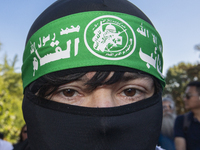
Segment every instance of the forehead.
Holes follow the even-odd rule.
[[[197,92],[196,87],[194,86],[188,86],[185,91],[186,93],[190,93]]]
[[[171,102],[169,101],[164,101],[161,103],[166,104],[171,104]]]

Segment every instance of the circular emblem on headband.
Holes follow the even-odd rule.
[[[140,70],[151,74],[160,80],[163,87],[165,83],[162,73],[163,60],[162,55],[162,41],[158,32],[149,24],[143,20],[137,17],[123,13],[104,11],[90,11],[88,12],[83,12],[62,17],[47,24],[42,27],[33,34],[27,43],[23,57],[22,75],[23,81],[23,86],[25,87],[33,81],[44,75],[52,72],[74,68],[93,66],[100,66],[109,65],[122,66]],[[84,18],[84,21],[78,21]]]
[[[84,33],[84,41],[87,48],[92,54],[100,58],[110,60],[118,60],[123,59],[129,56],[134,52],[136,45],[136,41],[135,34],[133,30],[129,24],[122,19],[118,17],[111,15],[105,15],[96,18],[89,23],[86,27]]]

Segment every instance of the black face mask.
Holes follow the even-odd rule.
[[[161,93],[144,100],[131,104],[109,108],[92,108],[82,107],[59,103],[37,97],[26,88],[25,95],[23,102],[23,111],[25,120],[27,124],[29,145],[32,150],[155,150],[160,131],[162,119],[162,108]]]

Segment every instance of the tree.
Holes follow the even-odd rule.
[[[195,45],[194,49],[199,50],[200,52],[200,44],[196,44],[198,45]]]
[[[172,95],[174,100],[175,100],[177,112],[177,114],[182,114],[186,112],[183,101],[183,96],[185,89],[186,85],[191,81],[200,79],[200,64],[197,64],[193,65],[189,63],[187,64],[182,62],[177,65],[175,65],[172,67],[168,69],[166,76],[166,86],[163,92],[163,95],[170,94]]]
[[[15,143],[18,139],[20,130],[24,123],[21,106],[22,105],[23,93],[22,82],[21,77],[21,73],[16,73],[14,67],[17,60],[17,56],[15,56],[14,61],[11,62],[11,64],[8,63],[7,56],[5,56],[3,64],[0,64],[0,132],[3,132],[7,140],[13,143]]]

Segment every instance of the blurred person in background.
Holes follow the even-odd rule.
[[[13,150],[13,147],[11,143],[7,141],[4,140],[4,134],[2,133],[0,133],[0,150]]]
[[[174,130],[175,134],[175,142],[176,150],[200,150],[200,81],[191,81],[186,87],[184,98],[185,108],[190,111],[189,112],[185,114],[181,115],[176,118]]]
[[[175,150],[174,137],[174,133],[173,128],[174,130],[174,124],[176,117],[176,111],[175,107],[174,100],[173,100],[171,95],[166,95],[168,96],[163,97],[162,101],[163,109],[163,118],[162,122],[161,133],[159,138],[159,142],[158,145],[159,145],[163,148],[167,150]]]
[[[13,147],[14,145],[14,150],[19,150],[24,149],[22,148],[26,146],[26,142],[25,141],[27,138],[27,125],[25,124],[21,129],[19,137],[19,139],[18,143],[14,144]]]

